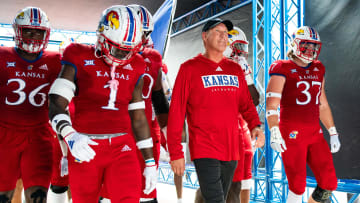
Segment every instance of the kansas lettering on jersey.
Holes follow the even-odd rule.
[[[110,67],[100,58],[95,57],[94,52],[94,47],[86,45],[76,44],[75,43],[68,46],[65,50],[63,56],[62,63],[71,65],[76,68],[76,78],[77,92],[73,100],[75,108],[74,114],[73,127],[78,131],[83,133],[96,134],[121,133],[131,133],[131,124],[128,110],[128,106],[132,98],[132,94],[135,86],[144,72],[145,64],[141,56],[137,54],[133,60],[127,65],[117,67],[115,71],[115,79],[119,81],[118,89],[114,90],[109,87],[108,81],[111,80],[110,73]]]
[[[162,67],[162,59],[161,55],[157,50],[148,48],[144,48],[146,49],[140,54],[143,58],[146,65],[145,72],[143,78],[144,78],[143,93],[143,97],[146,106],[145,111],[149,126],[152,126],[151,121],[155,119],[154,112],[153,114],[151,95],[157,79],[159,71]]]
[[[289,122],[294,123],[315,124],[319,125],[319,99],[321,94],[322,84],[325,72],[325,68],[320,61],[314,61],[306,68],[301,67],[289,60],[280,60],[273,63],[270,68],[270,75],[280,75],[285,77],[286,81],[283,90],[280,105],[280,123],[287,123]]]
[[[48,123],[48,92],[52,83],[56,78],[61,69],[60,56],[57,52],[43,51],[35,61],[28,61],[20,57],[14,47],[0,47],[0,107],[1,113],[0,118],[0,122],[4,125],[19,127],[27,127],[42,125]]]
[[[189,128],[190,140],[190,151],[192,159],[203,158],[213,158],[226,161],[239,159],[239,133],[238,114],[241,113],[248,122],[251,129],[260,123],[240,66],[236,62],[225,58],[218,63],[213,62],[200,54],[196,57],[182,64],[176,79],[173,91],[173,95],[169,113],[168,128],[168,144],[172,161],[182,157],[181,144],[180,146],[182,128],[186,113]]]

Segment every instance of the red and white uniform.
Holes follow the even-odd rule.
[[[155,85],[156,81],[158,77],[159,70],[161,70],[162,66],[162,59],[161,54],[157,50],[149,48],[145,48],[141,55],[144,60],[146,65],[145,72],[143,78],[144,78],[143,93],[143,98],[145,102],[145,112],[149,126],[151,130],[151,135],[153,142],[153,154],[156,164],[158,165],[159,158],[160,152],[160,128],[156,119],[154,110],[153,110],[151,97],[152,95],[152,91]],[[145,167],[145,162],[142,155],[141,151],[137,149],[138,153],[138,156],[141,168],[141,171],[143,171]],[[156,189],[147,195],[143,191],[140,198],[156,198]],[[146,177],[142,176],[142,186],[145,190],[145,178]]]
[[[141,175],[139,163],[136,153],[136,147],[131,128],[131,120],[128,111],[128,106],[132,98],[132,94],[135,86],[144,73],[145,63],[140,55],[135,55],[133,60],[129,64],[118,67],[115,71],[115,78],[119,83],[117,91],[109,88],[108,83],[110,79],[110,67],[100,58],[95,57],[94,53],[95,49],[91,46],[78,44],[71,44],[64,51],[62,62],[64,64],[69,64],[76,68],[75,82],[77,86],[77,90],[76,95],[73,99],[75,108],[74,119],[72,120],[74,129],[80,133],[91,134],[109,134],[124,133],[124,135],[109,139],[94,139],[100,145],[91,146],[96,153],[95,158],[89,162],[84,162],[80,163],[75,161],[74,157],[69,156],[69,179],[72,192],[72,197],[74,202],[97,202],[101,188],[104,187],[112,202],[138,202],[140,197],[141,189]]]
[[[252,176],[251,170],[253,153],[251,141],[251,134],[246,122],[242,117],[243,116],[239,115],[239,123],[241,127],[240,131],[240,135],[243,137],[243,141],[244,151],[239,155],[244,155],[244,159],[238,161],[238,164],[234,174],[233,181],[234,182],[239,182],[242,180],[246,180],[251,178]],[[232,59],[240,65],[245,77],[246,82],[248,86],[254,84],[253,80],[251,76],[251,70],[249,65],[247,62],[246,58],[242,56],[236,56],[236,57]]]
[[[275,61],[270,68],[270,75],[277,75],[284,76],[286,79],[284,86],[280,103],[280,121],[279,126],[282,136],[286,143],[287,149],[282,155],[283,161],[289,184],[289,189],[297,194],[301,194],[305,191],[306,181],[306,164],[309,165],[314,174],[318,184],[322,189],[331,190],[335,190],[337,186],[337,181],[331,153],[328,145],[323,135],[319,122],[319,99],[321,92],[321,87],[325,72],[325,68],[320,61],[313,61],[308,67],[304,68],[298,66],[290,60],[283,60],[279,61]]]
[[[48,113],[48,92],[52,82],[55,80],[61,68],[60,59],[60,54],[53,52],[45,51],[40,54],[38,58],[33,61],[28,61],[20,57],[14,47],[0,47],[0,109],[1,113],[0,118],[0,162],[3,167],[0,167],[0,191],[8,191],[14,189],[18,178],[22,178],[25,189],[34,186],[39,186],[48,187],[50,182],[52,162],[52,145],[51,128],[49,124]]]
[[[239,160],[239,147],[241,142],[239,134],[238,114],[241,113],[244,118],[248,123],[250,130],[260,124],[258,116],[250,95],[241,67],[235,62],[224,57],[218,64],[200,55],[182,64],[176,79],[171,102],[168,123],[168,144],[171,160],[176,160],[183,157],[181,141],[181,133],[183,128],[183,124],[186,113],[189,130],[189,143],[191,158],[192,160],[202,158],[211,158],[223,161]]]

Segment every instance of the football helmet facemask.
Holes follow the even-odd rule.
[[[104,58],[105,62],[111,66],[124,65],[128,63],[132,60],[134,55],[138,52],[142,44],[142,28],[141,23],[135,12],[131,9],[125,6],[120,5],[116,5],[106,9],[103,13],[97,29],[97,35],[98,39],[96,45],[96,53],[99,51]]]
[[[26,7],[18,12],[13,22],[13,28],[15,33],[14,38],[15,43],[17,47],[29,53],[38,53],[44,50],[47,46],[49,41],[50,35],[50,25],[49,20],[45,12],[39,8],[35,7]]]
[[[230,52],[230,57],[235,56],[244,56],[246,59],[248,56],[248,41],[247,41],[245,33],[239,28],[238,27],[234,27],[232,31],[231,29],[228,33],[228,46],[231,51],[231,52],[228,49],[225,53],[229,54],[228,53]]]
[[[292,36],[292,42],[290,43],[290,47],[293,52],[293,54],[306,64],[310,63],[314,60],[318,60],[317,59],[320,53],[322,43],[321,45],[320,37],[317,31],[314,29],[308,26],[302,26],[295,31]]]

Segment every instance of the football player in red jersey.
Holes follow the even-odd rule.
[[[138,15],[142,23],[142,28],[143,32],[142,39],[143,44],[140,53],[146,63],[146,67],[144,76],[143,97],[146,106],[145,111],[149,125],[151,128],[151,134],[153,141],[153,152],[156,163],[158,164],[160,153],[160,129],[166,129],[169,106],[167,99],[162,88],[162,75],[163,73],[162,68],[163,66],[161,53],[154,49],[150,35],[154,28],[154,24],[151,13],[144,7],[140,5],[129,5],[128,7],[132,8]],[[155,203],[157,202],[156,196],[157,198],[156,190],[149,194],[142,193],[140,202]],[[140,151],[137,152],[142,170],[144,169],[145,165]],[[145,189],[145,177],[142,181],[143,185]],[[182,184],[180,181],[176,181],[177,185]],[[178,180],[179,175],[173,178]]]
[[[0,120],[0,162],[2,166],[0,169],[0,202],[8,202],[11,200],[18,178],[22,179],[24,187],[26,200],[28,202],[46,202],[47,191],[50,183],[52,163],[52,139],[51,128],[48,121],[47,94],[52,83],[56,78],[61,69],[60,56],[57,52],[44,51],[48,44],[50,33],[50,24],[47,15],[40,8],[34,7],[26,7],[18,12],[13,22],[15,47],[0,47],[0,81],[2,81],[0,87],[0,97],[2,102],[0,104],[1,113]]]
[[[241,127],[240,131],[243,138],[244,146],[244,158],[240,163],[239,159],[238,165],[235,171],[233,181],[229,191],[229,195],[227,199],[227,203],[248,203],[250,200],[250,193],[252,173],[251,174],[252,167],[253,149],[251,139],[251,135],[246,122],[240,115],[239,118],[239,122]],[[251,95],[255,106],[259,104],[259,94],[254,84],[254,82],[251,76],[251,70],[249,65],[247,61],[248,51],[248,42],[245,34],[239,27],[234,27],[234,29],[229,32],[229,37],[228,39],[229,45],[226,50],[224,55],[230,58],[236,62],[240,65],[244,73],[246,82]]]
[[[141,173],[136,151],[136,147],[140,149],[144,157],[146,167],[143,173],[146,179],[145,194],[150,193],[155,187],[157,179],[157,168],[152,151],[153,143],[144,111],[145,104],[142,98],[143,75],[145,70],[145,63],[141,56],[137,54],[141,45],[141,28],[140,21],[134,11],[126,6],[117,5],[106,9],[102,14],[97,31],[97,42],[95,47],[81,44],[71,44],[64,51],[62,61],[63,67],[58,79],[56,79],[49,92],[50,97],[49,116],[53,127],[66,142],[71,153],[68,157],[69,165],[69,179],[73,202],[97,202],[102,188],[106,191],[107,196],[112,202],[131,203],[139,202],[141,191]],[[75,112],[72,121],[66,111],[67,105],[71,100],[74,102]]]
[[[308,164],[313,172],[317,181],[317,185],[308,202],[322,202],[329,199],[333,190],[337,188],[337,181],[331,153],[336,153],[340,148],[340,143],[338,134],[335,127],[332,114],[326,97],[324,85],[325,85],[325,66],[317,59],[320,53],[321,46],[320,37],[317,31],[310,27],[304,26],[297,29],[292,36],[292,40],[288,54],[289,60],[280,60],[276,61],[271,65],[269,70],[270,78],[267,89],[266,110],[266,115],[271,134],[271,147],[276,151],[281,153],[283,162],[289,185],[288,203],[298,203],[302,202],[302,195],[305,191],[306,185],[306,164]],[[325,139],[319,122],[319,118],[329,132],[330,136],[331,152]],[[280,118],[277,110],[280,103]]]
[[[202,194],[206,202],[225,202],[237,162],[241,158],[239,149],[240,143],[238,116],[240,112],[247,122],[253,138],[258,137],[256,145],[261,147],[264,142],[264,135],[259,126],[260,122],[256,109],[253,103],[240,65],[223,56],[228,41],[228,31],[234,29],[232,24],[229,20],[213,19],[206,22],[202,30],[202,37],[205,48],[205,53],[187,61],[181,65],[174,86],[170,108],[167,131],[168,141],[172,170],[178,175],[183,175],[185,167],[181,143],[181,134],[186,113],[189,130],[189,145],[191,158],[194,162]]]
[[[63,203],[68,201],[66,200],[71,198],[71,194],[68,185],[69,185],[68,174],[68,158],[67,160],[68,149],[65,141],[58,136],[57,136],[55,132],[53,142],[53,169],[50,187],[48,192],[47,199],[48,202],[57,203]],[[69,39],[62,41],[59,46],[59,53],[62,55],[66,47],[72,43],[76,43],[76,40],[73,38],[69,38]],[[73,119],[74,107],[73,103],[70,103],[68,109],[71,119]]]

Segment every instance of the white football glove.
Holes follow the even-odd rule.
[[[145,168],[143,174],[145,178],[145,189],[142,191],[146,194],[150,194],[156,187],[157,179],[158,177],[157,168],[156,164],[149,166],[145,166]]]
[[[70,151],[73,156],[80,161],[85,161],[90,162],[90,160],[94,159],[95,154],[96,155],[95,151],[88,145],[98,145],[98,143],[97,143],[92,140],[87,136],[76,132],[73,132],[68,135],[64,137],[64,139],[68,145]]]
[[[331,153],[335,153],[339,151],[341,145],[338,136],[339,138],[338,134],[333,134],[335,135],[331,135],[330,137]]]
[[[63,156],[62,157],[62,158],[60,162],[60,173],[61,177],[63,177],[67,175],[68,175],[68,162],[67,157]]]
[[[270,129],[271,136],[270,139],[270,144],[272,149],[278,152],[285,152],[283,151],[287,150],[285,143],[285,142],[282,137],[278,126],[275,126]]]

